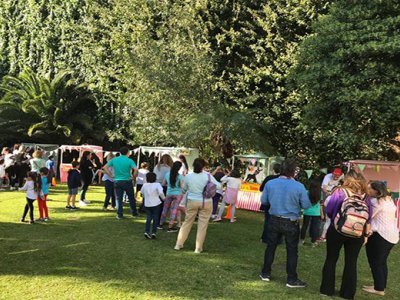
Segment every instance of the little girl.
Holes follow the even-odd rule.
[[[38,176],[36,172],[29,172],[28,175],[27,179],[23,187],[18,189],[21,191],[26,191],[26,197],[27,203],[25,206],[23,214],[20,221],[25,223],[25,218],[29,209],[30,219],[30,224],[34,224],[34,217],[33,213],[34,209],[33,204],[38,195],[38,191],[39,193],[41,188],[40,185],[42,184],[38,182]]]
[[[41,180],[41,192],[39,193],[37,198],[38,202],[39,213],[40,217],[39,221],[45,221],[45,222],[49,220],[48,214],[47,199],[47,195],[48,197],[50,183],[48,178],[49,172],[49,171],[46,167],[42,167],[39,171],[40,172],[40,176],[38,176],[38,180]]]
[[[163,189],[160,183],[156,182],[156,174],[152,172],[146,173],[146,183],[144,183],[141,190],[144,197],[146,214],[147,216],[144,236],[148,239],[155,239],[156,235],[157,227],[159,223],[159,218],[161,206],[161,202],[160,198],[165,200],[165,196],[163,192]],[[150,227],[152,227],[152,233],[150,237]]]
[[[231,217],[230,222],[233,223],[237,221],[234,217],[235,213],[235,206],[237,199],[238,194],[242,182],[239,170],[235,169],[229,174],[225,176],[221,179],[221,183],[227,185],[226,190],[224,194],[220,209],[218,215],[214,220],[214,222],[218,222],[222,220],[222,216],[225,207],[225,203],[231,204]]]

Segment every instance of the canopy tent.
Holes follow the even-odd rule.
[[[134,153],[138,155],[137,162],[138,166],[140,166],[141,159],[141,155],[146,153],[150,156],[154,153],[154,159],[159,158],[164,154],[168,154],[172,157],[174,161],[177,160],[179,155],[182,154],[186,157],[189,167],[191,166],[196,158],[199,157],[199,150],[196,148],[174,147],[162,147],[142,146],[138,147],[140,148],[133,149]]]
[[[350,160],[349,165],[350,169],[353,168],[361,172],[367,180],[378,180],[386,182],[387,186],[394,195],[395,199],[399,197],[400,187],[400,162],[388,161],[359,160]]]
[[[55,144],[45,144],[27,143],[23,143],[20,145],[22,145],[26,148],[32,148],[36,150],[41,149],[39,150],[43,150],[44,154],[43,158],[47,160],[50,155],[53,155],[55,164],[55,166],[58,166],[59,158],[59,145]],[[57,169],[56,172],[57,174]]]
[[[60,174],[60,182],[66,182],[67,180],[68,171],[72,168],[72,161],[79,159],[84,151],[88,151],[93,152],[98,156],[101,162],[103,161],[103,150],[102,146],[90,145],[63,145],[59,147],[61,151]]]

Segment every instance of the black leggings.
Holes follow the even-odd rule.
[[[23,214],[21,219],[24,221],[27,214],[29,209],[30,220],[33,221],[34,221],[34,217],[33,213],[34,211],[33,202],[36,200],[34,199],[26,198],[27,202],[27,204],[25,206]]]

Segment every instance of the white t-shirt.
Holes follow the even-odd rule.
[[[399,243],[399,231],[397,227],[397,222],[396,213],[397,209],[392,199],[388,197],[390,199],[378,201],[375,197],[371,199],[372,209],[371,226],[371,230],[380,234],[384,239],[390,243],[395,244]]]
[[[162,203],[159,196],[164,195],[163,190],[163,189],[160,183],[156,182],[154,183],[144,183],[142,187],[141,192],[144,197],[145,208],[146,207],[153,207],[157,206]]]
[[[141,168],[141,169],[138,170],[138,175],[136,179],[136,184],[142,184],[142,186],[145,182],[146,184],[146,174],[149,173],[149,170]]]
[[[30,199],[36,199],[37,197],[37,193],[34,189],[34,182],[32,181],[26,181],[23,187],[18,190],[22,191],[26,191],[26,197]]]
[[[221,179],[221,183],[223,184],[226,183],[227,187],[237,189],[241,188],[240,187],[242,182],[241,178],[230,177],[226,175]]]
[[[325,185],[328,192],[330,192],[334,189],[333,188],[339,185],[339,181],[343,178],[343,175],[341,176],[336,180],[333,179],[333,175],[334,174],[330,173],[326,175],[325,176],[322,183],[321,188],[324,188]]]
[[[166,173],[167,173],[172,169],[169,166],[165,165],[160,165],[160,168],[158,168],[158,166],[155,167],[153,171],[156,175],[157,177],[156,181],[160,183],[162,183],[165,177]]]
[[[12,165],[13,165],[14,161],[13,158],[13,154],[9,153],[5,155],[4,158],[4,162],[5,168],[7,168]]]
[[[0,178],[4,178],[6,174],[5,169],[5,165],[3,164],[4,165],[0,165]]]

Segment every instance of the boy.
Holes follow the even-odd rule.
[[[78,170],[79,166],[79,162],[75,161],[72,162],[72,167],[73,168],[68,171],[68,180],[67,178],[68,184],[68,194],[66,210],[76,210],[78,209],[75,205],[76,196],[78,192],[78,189],[81,185],[81,175],[79,171]],[[72,202],[72,206],[70,205]]]

